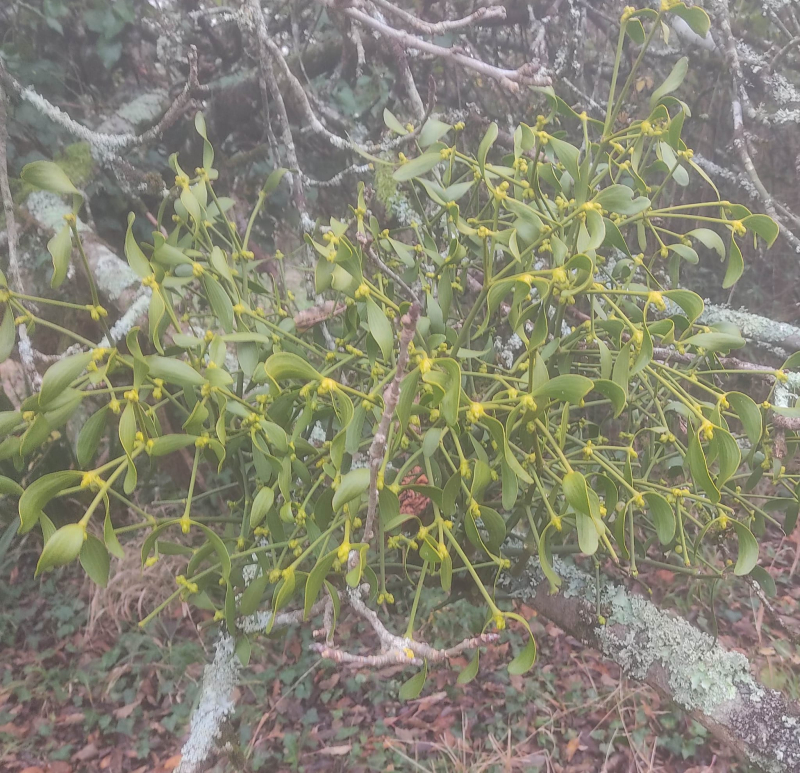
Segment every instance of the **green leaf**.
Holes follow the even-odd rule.
[[[687,451],[685,457],[685,462],[688,466],[696,485],[703,489],[711,501],[715,503],[719,502],[720,498],[720,493],[710,476],[708,471],[708,467],[705,454],[701,445],[697,432],[690,432],[690,436]]]
[[[725,289],[729,288],[735,284],[741,276],[744,270],[744,263],[742,253],[735,239],[731,238],[728,263],[722,285]]]
[[[165,456],[187,447],[195,444],[197,437],[196,435],[180,434],[171,434],[155,438],[152,446],[149,450],[149,454],[154,457],[158,457]]]
[[[778,225],[771,217],[761,214],[752,214],[742,218],[742,224],[749,230],[761,237],[767,242],[767,246],[771,247],[779,235],[780,230]]]
[[[64,390],[83,372],[92,359],[92,352],[85,352],[67,356],[50,366],[43,376],[41,388],[39,394],[39,407],[46,408],[52,402],[61,395]]]
[[[271,355],[263,365],[267,375],[279,384],[288,379],[296,379],[306,382],[318,380],[323,377],[315,369],[302,358],[295,354],[287,352],[279,352]]]
[[[520,675],[526,673],[533,665],[535,661],[537,652],[536,643],[532,635],[529,635],[528,642],[518,655],[510,662],[507,668],[509,674],[514,675]]]
[[[52,161],[39,160],[28,164],[23,167],[20,175],[23,180],[34,187],[62,195],[74,195],[81,196],[80,192],[72,183],[62,168]]]
[[[598,379],[593,382],[593,389],[601,394],[610,400],[614,409],[614,418],[618,417],[624,408],[627,398],[625,390],[618,384],[611,380]]]
[[[548,398],[578,404],[593,387],[592,380],[584,376],[575,374],[556,376],[533,390],[533,398]]]
[[[738,469],[741,462],[741,452],[736,441],[730,433],[726,429],[719,427],[715,427],[713,439],[710,441],[710,445],[716,452],[719,470],[716,484],[719,489],[727,482]]]
[[[744,524],[734,519],[730,521],[736,532],[738,541],[738,556],[737,561],[734,567],[734,574],[737,576],[747,575],[753,570],[757,563],[759,551],[758,542],[748,527]]]
[[[207,526],[193,521],[192,525],[200,528],[203,532],[215,551],[222,565],[222,576],[227,582],[230,578],[231,566],[230,554],[219,536]]]
[[[89,418],[81,429],[76,444],[76,456],[78,465],[84,469],[92,460],[97,450],[101,438],[106,428],[106,417],[108,410],[108,405],[103,406]]]
[[[269,196],[278,186],[284,176],[289,171],[285,168],[279,167],[274,169],[268,176],[262,189],[265,196]]]
[[[18,505],[21,523],[19,533],[23,534],[27,532],[38,523],[43,507],[61,491],[78,483],[84,474],[80,471],[74,470],[65,470],[45,475],[35,481],[27,487],[21,497]]]
[[[239,605],[239,611],[240,615],[247,616],[253,614],[260,606],[264,593],[269,582],[268,578],[269,574],[262,569],[262,572],[249,583],[242,593]]]
[[[45,544],[36,568],[35,577],[49,569],[69,563],[79,556],[84,545],[85,527],[79,523],[73,523],[62,527],[55,532]]]
[[[372,298],[367,297],[365,304],[367,311],[367,324],[370,333],[380,348],[385,360],[390,360],[393,347],[394,338],[391,324],[381,309]]]
[[[104,524],[104,539],[105,545],[110,554],[120,559],[125,557],[124,551],[116,535],[110,516],[110,509],[106,498],[106,514]]]
[[[759,441],[763,430],[761,410],[749,396],[739,392],[730,392],[725,395],[727,400],[738,417],[750,442],[754,445]]]
[[[159,378],[169,383],[184,387],[202,386],[205,382],[204,377],[199,373],[187,362],[173,358],[156,355],[150,355],[144,358],[146,363],[149,367],[149,375],[153,378]]]
[[[422,669],[416,674],[409,679],[400,687],[399,694],[400,700],[405,701],[416,699],[420,694],[424,686],[427,676],[427,660],[424,660]]]
[[[20,484],[8,477],[0,475],[0,495],[14,496],[18,498],[23,494],[24,490]]]
[[[214,314],[218,319],[222,327],[226,333],[232,333],[233,329],[234,319],[233,304],[228,294],[219,282],[206,271],[202,277],[208,300]]]
[[[370,472],[369,468],[365,467],[352,470],[343,476],[334,495],[332,505],[335,512],[337,512],[347,503],[361,496],[368,489],[370,480]]]
[[[684,290],[672,290],[666,291],[662,294],[681,308],[685,313],[691,324],[702,314],[704,308],[704,303],[701,297],[692,291]]]
[[[51,287],[56,288],[60,287],[67,275],[72,249],[72,238],[70,226],[66,224],[47,242],[47,248],[52,258],[53,264],[53,274],[51,280]]]
[[[538,551],[541,567],[550,584],[550,592],[555,594],[560,586],[562,581],[553,568],[552,561],[552,556],[548,536],[554,527],[552,523],[548,523],[542,531],[541,535],[538,542]]]
[[[141,279],[151,275],[153,271],[150,263],[140,248],[133,234],[132,228],[135,220],[135,215],[131,212],[128,216],[128,225],[125,238],[124,248],[126,257],[131,268]]]
[[[688,7],[682,1],[676,5],[670,8],[670,12],[683,19],[695,33],[702,37],[706,36],[710,27],[710,20],[708,15],[703,9],[698,6]]]
[[[486,158],[490,149],[496,140],[499,133],[498,127],[496,123],[492,122],[489,126],[479,145],[477,155],[477,161],[482,175],[485,171]]]
[[[728,333],[716,332],[710,332],[708,333],[697,333],[681,341],[681,344],[702,347],[711,352],[724,351],[743,347],[745,343],[744,339],[740,336]]]
[[[250,514],[250,528],[254,529],[261,523],[274,503],[275,496],[273,488],[267,487],[263,487],[257,493],[253,501]]]
[[[420,147],[425,148],[440,140],[446,133],[452,129],[451,125],[443,122],[431,117],[425,123],[419,135],[418,140]]]
[[[676,528],[676,521],[674,513],[671,506],[663,496],[655,492],[647,492],[643,496],[646,502],[654,523],[659,540],[662,545],[669,544],[674,537]]]
[[[580,178],[578,158],[580,154],[579,149],[563,140],[553,137],[548,137],[548,143],[552,148],[558,159],[564,166],[576,184]]]
[[[439,151],[433,151],[422,154],[418,157],[401,164],[393,173],[393,180],[400,182],[407,181],[425,174],[442,161]]]
[[[757,564],[749,573],[749,576],[755,580],[763,590],[767,597],[772,598],[776,596],[777,591],[775,581],[772,576],[767,570]]]
[[[0,326],[0,363],[5,362],[8,358],[13,350],[16,339],[16,327],[14,321],[14,313],[9,304],[5,306],[3,320]]]
[[[399,135],[404,136],[409,133],[407,129],[401,123],[392,112],[385,108],[383,112],[383,119],[386,126],[392,131]]]
[[[652,94],[650,100],[650,109],[652,110],[664,96],[671,93],[680,87],[684,80],[688,71],[688,57],[682,57],[674,65],[670,73],[665,80]]]
[[[444,429],[442,428],[430,427],[425,433],[422,444],[423,456],[426,459],[430,458],[438,448]]]
[[[479,669],[479,662],[480,650],[476,649],[472,658],[468,664],[462,669],[457,678],[456,683],[459,685],[465,685],[473,681],[477,674]]]
[[[106,587],[108,583],[110,564],[109,552],[101,541],[92,535],[88,535],[80,551],[80,562],[87,574],[94,583],[102,587]]]
[[[330,571],[333,564],[337,557],[338,550],[334,549],[324,556],[322,556],[309,574],[306,583],[304,605],[304,621],[309,618],[311,610],[322,587],[325,579]]]
[[[713,230],[706,228],[700,228],[687,232],[686,235],[694,238],[701,242],[706,248],[715,250],[722,261],[725,257],[726,252],[724,243],[721,237]]]
[[[631,18],[625,24],[625,31],[637,45],[642,45],[644,42],[646,37],[643,25],[637,18]]]
[[[626,185],[614,184],[600,191],[594,199],[595,204],[599,204],[608,211],[625,215],[633,215],[643,211],[650,206],[650,199],[641,197],[633,199],[634,191]],[[629,252],[626,245],[623,252]]]

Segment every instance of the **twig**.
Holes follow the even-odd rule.
[[[364,541],[369,542],[372,535],[372,529],[376,514],[378,501],[378,475],[387,443],[389,426],[399,400],[401,383],[404,377],[408,360],[408,347],[415,333],[421,307],[415,302],[401,319],[402,329],[397,363],[394,378],[384,392],[384,410],[370,447],[369,456],[370,478],[369,501],[364,531]]]
[[[419,32],[430,35],[442,35],[449,31],[471,26],[477,22],[489,20],[506,20],[507,13],[505,7],[499,6],[482,7],[467,16],[460,19],[431,22],[422,20],[386,0],[372,0],[374,5],[401,19],[406,25]]]
[[[408,296],[411,301],[419,306],[421,310],[423,305],[414,291],[399,275],[386,265],[373,249],[369,249],[368,256],[382,272],[399,286]]]
[[[498,81],[505,89],[512,93],[518,93],[521,85],[547,86],[551,83],[550,74],[538,63],[529,62],[515,70],[500,68],[478,59],[470,57],[452,48],[446,48],[429,42],[401,30],[396,29],[372,17],[363,11],[353,7],[340,8],[337,0],[317,0],[333,11],[340,10],[352,19],[377,32],[384,37],[397,41],[404,47],[418,50],[435,56],[459,66]]]

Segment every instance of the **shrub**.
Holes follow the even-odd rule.
[[[243,641],[237,622],[266,605],[272,613],[255,618],[269,632],[280,609],[299,606],[307,616],[326,597],[335,619],[341,596],[367,583],[370,603],[393,603],[395,594],[409,593],[407,640],[412,642],[419,595],[433,582],[450,592],[454,574],[470,578],[486,604],[486,630],[525,620],[494,600],[497,577],[536,555],[554,590],[561,582],[550,561],[553,552],[577,552],[624,566],[633,576],[643,561],[687,572],[757,574],[757,537],[779,509],[797,517],[795,482],[774,452],[776,432],[767,420],[771,406],[734,389],[742,373],[778,388],[790,377],[782,370],[753,371],[728,355],[745,344],[738,330],[702,324],[704,300],[678,285],[681,265],[699,261],[697,246],[728,261],[723,286],[733,285],[742,273],[741,238],[776,239],[776,224],[726,200],[671,204],[669,194],[698,174],[715,190],[680,137],[688,108],[673,96],[687,70],[682,60],[652,96],[648,117],[620,125],[619,116],[639,62],[617,92],[618,55],[606,121],[592,120],[543,89],[546,110],[532,125],[520,124],[503,152],[495,123],[472,151],[462,140],[462,129],[433,118],[415,129],[386,112],[387,127],[413,150],[397,159],[369,156],[392,176],[417,222],[393,229],[378,221],[363,184],[348,216],[318,227],[286,262],[313,255],[319,318],[297,313],[293,294],[255,269],[250,229],[287,170],[273,171],[259,194],[244,234],[225,215],[233,202],[216,194],[214,156],[201,114],[196,123],[204,142],[203,167],[187,174],[172,156],[175,184],[161,206],[151,245],[135,240],[131,215],[125,247],[128,262],[151,292],[147,326],[114,340],[95,292],[83,311],[106,338],[100,346],[51,322],[78,347],[46,371],[40,389],[16,411],[0,414],[0,455],[26,474],[19,505],[22,533],[39,526],[45,539],[37,573],[79,558],[95,582],[107,580],[110,556],[122,553],[113,510],[127,507],[138,516],[144,566],[169,553],[187,554],[187,566],[173,594],[209,610]],[[185,448],[194,456],[179,515],[157,518],[131,501],[142,467]],[[83,403],[97,406],[77,440],[77,468],[36,475],[43,444]],[[32,327],[46,323],[3,281],[2,353],[12,351],[15,319]],[[74,197],[77,216],[81,198],[57,166],[37,161],[22,172],[27,183]],[[63,280],[72,249],[83,252],[74,214],[51,242],[55,284]],[[196,489],[200,467],[230,499],[225,512],[212,512]],[[63,497],[79,498],[87,508],[78,522],[55,524],[51,517]],[[710,538],[737,544],[736,560],[716,563],[698,548]],[[624,15],[621,34],[648,43],[641,22],[657,15],[648,9]],[[763,501],[752,490],[766,472],[779,492]],[[108,425],[114,427],[108,462],[93,464]],[[510,667],[520,673],[534,662],[533,638]],[[708,18],[672,3],[701,33]],[[182,431],[165,435],[161,422],[168,414]]]

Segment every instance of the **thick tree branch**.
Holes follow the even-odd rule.
[[[800,768],[800,707],[775,690],[765,688],[752,677],[747,659],[739,653],[727,651],[711,636],[701,632],[684,620],[662,612],[648,601],[612,584],[602,586],[599,595],[601,613],[607,618],[601,626],[597,616],[598,591],[592,577],[570,564],[555,560],[555,568],[562,580],[562,590],[551,595],[549,582],[537,567],[528,570],[520,580],[506,580],[507,590],[581,642],[600,650],[629,676],[650,685],[682,707],[725,744],[769,773],[796,773]]]

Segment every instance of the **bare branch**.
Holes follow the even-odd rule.
[[[377,510],[378,498],[378,475],[385,451],[390,423],[398,403],[400,394],[400,385],[404,377],[408,360],[408,347],[415,333],[421,307],[415,302],[401,319],[402,329],[395,375],[383,395],[384,409],[380,422],[375,432],[369,452],[370,484],[368,510],[364,530],[364,541],[369,542],[372,535],[372,529]]]
[[[340,9],[336,0],[317,0],[333,11],[340,10],[352,19],[373,30],[386,38],[397,41],[404,47],[421,51],[433,55],[460,67],[498,81],[503,87],[512,93],[517,93],[522,85],[546,86],[552,82],[546,70],[537,63],[528,63],[515,70],[500,68],[466,55],[452,48],[446,48],[426,41],[418,37],[394,28],[354,7],[348,7]]]
[[[419,32],[430,35],[442,35],[446,32],[471,26],[478,22],[490,20],[506,20],[507,13],[505,7],[499,6],[491,6],[481,8],[461,19],[449,20],[431,23],[420,19],[386,0],[372,0],[373,4],[390,14],[402,20],[406,25]]]

